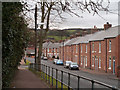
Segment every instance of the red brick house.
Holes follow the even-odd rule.
[[[55,58],[59,57],[59,45],[61,44],[58,43],[46,42],[44,43],[43,44],[43,56],[45,56],[49,58],[53,58],[51,57],[55,56]]]
[[[79,37],[73,38],[65,42],[64,47],[64,49],[63,50],[63,46],[60,47],[61,52],[60,53],[60,58],[62,59],[64,54],[64,61],[69,60],[75,62],[77,62],[81,68],[89,68],[94,70],[101,71],[105,72],[112,73],[118,76],[119,74],[120,69],[117,68],[120,67],[120,34],[120,30],[119,28],[120,26],[112,27],[111,27],[112,25],[108,23],[104,25],[104,30],[96,32],[92,34],[86,35],[82,37]],[[64,52],[62,51],[64,50]]]

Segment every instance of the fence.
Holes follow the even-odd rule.
[[[48,66],[44,64],[41,64],[41,67],[40,65],[42,72],[44,72],[41,76],[44,80],[45,78],[47,82],[48,81],[50,85],[50,76],[52,79],[52,86],[54,86],[53,79],[57,80],[56,81],[56,85],[55,83],[56,87],[57,90],[58,86],[58,80],[61,84],[61,90],[63,90],[63,85],[66,85],[68,89],[68,90],[73,89],[74,89],[74,88],[70,86],[70,82],[72,81],[70,77],[74,76],[75,77],[77,78],[77,85],[76,89],[79,90],[81,88],[80,81],[82,79],[89,81],[91,84],[91,89],[94,90],[95,88],[95,84],[97,84],[106,87],[103,89],[112,90],[120,90],[116,87],[114,87],[110,85],[104,83],[94,80],[81,76],[71,73],[70,73],[66,71],[61,70]],[[34,69],[35,71],[35,67],[40,66],[38,65],[37,65],[33,63],[31,63],[29,67],[30,69]],[[67,80],[66,84],[63,80],[63,75],[66,74],[67,74],[66,82]],[[58,79],[58,76],[62,77]],[[58,73],[59,71],[59,75]],[[48,75],[48,79],[47,77]]]

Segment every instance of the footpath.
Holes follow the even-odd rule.
[[[18,67],[18,71],[17,71],[15,76],[13,82],[12,81],[13,88],[49,88],[49,86],[37,76],[35,74],[28,70],[24,64],[23,64]]]

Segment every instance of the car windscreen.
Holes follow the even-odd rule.
[[[72,63],[72,65],[77,65],[77,63]]]
[[[70,62],[66,62],[66,64],[72,63]]]

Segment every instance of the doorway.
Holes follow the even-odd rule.
[[[95,70],[98,70],[98,58],[99,57],[95,56]]]
[[[113,74],[115,74],[115,59],[113,59]]]
[[[86,65],[85,60],[85,55],[83,58],[83,68],[85,68],[85,63]]]

